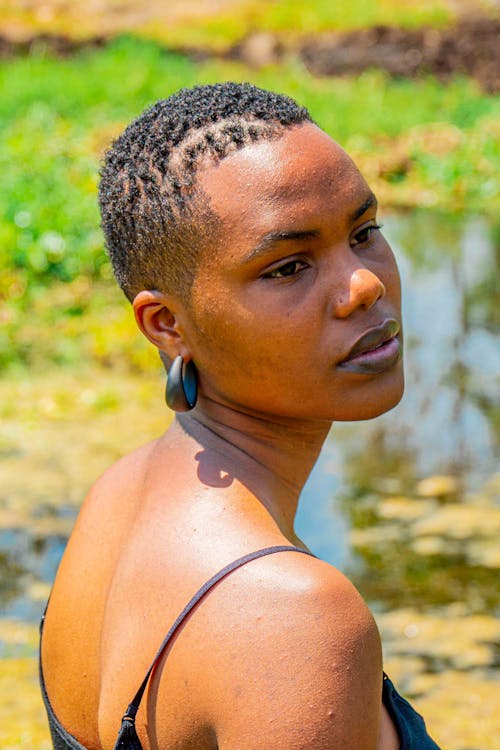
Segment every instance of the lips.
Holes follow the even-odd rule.
[[[356,341],[349,351],[347,355],[337,366],[342,369],[363,374],[373,374],[382,372],[394,366],[399,360],[401,356],[401,347],[398,335],[400,327],[398,322],[394,319],[387,319],[381,325],[371,328]]]

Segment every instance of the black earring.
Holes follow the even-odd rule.
[[[197,372],[193,360],[184,363],[182,356],[178,355],[173,361],[169,369],[165,396],[167,405],[173,410],[179,412],[183,412],[191,410],[195,406],[197,399]]]

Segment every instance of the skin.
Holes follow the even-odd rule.
[[[369,419],[392,408],[402,396],[403,376],[400,358],[377,373],[360,372],[359,360],[344,361],[359,338],[388,320],[401,339],[399,278],[392,252],[376,225],[376,208],[369,188],[346,153],[315,125],[307,124],[287,129],[281,138],[246,146],[217,164],[205,164],[199,169],[198,184],[221,220],[217,244],[203,255],[188,302],[156,290],[140,292],[134,301],[135,318],[144,334],[164,355],[194,360],[200,377],[197,408],[178,418],[162,437],[118,462],[98,481],[85,502],[58,572],[46,618],[42,654],[47,689],[59,720],[89,749],[112,748],[121,718],[167,630],[196,589],[225,564],[250,551],[275,544],[303,545],[293,527],[299,495],[333,421]],[[379,636],[370,612],[354,587],[339,571],[317,559],[289,552],[256,560],[231,574],[196,609],[157,668],[136,720],[142,747],[187,750],[306,750],[397,750],[400,741],[381,701],[382,664]]]

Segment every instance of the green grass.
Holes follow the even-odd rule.
[[[444,26],[456,17],[449,3],[435,0],[419,2],[411,1],[402,3],[398,0],[338,0],[334,3],[330,0],[315,0],[309,3],[302,0],[279,0],[278,2],[254,3],[254,17],[249,19],[253,28],[294,34],[301,33],[313,33],[328,30],[342,31],[365,28],[383,24],[411,28],[425,25]]]
[[[198,65],[187,58],[162,51],[157,44],[124,36],[100,51],[88,51],[63,60],[40,54],[4,62],[0,72],[0,168],[3,176],[0,197],[0,365],[38,361],[47,351],[56,362],[72,361],[78,350],[78,336],[85,336],[85,325],[78,323],[89,309],[102,310],[108,295],[110,270],[102,245],[96,201],[98,162],[110,139],[147,105],[184,85],[230,79],[245,80],[290,94],[309,107],[317,122],[352,153],[386,207],[430,206],[443,210],[494,213],[498,192],[498,98],[484,95],[472,81],[457,78],[445,86],[431,77],[418,81],[392,80],[380,72],[369,71],[354,79],[312,78],[297,60],[255,72],[240,65],[214,61]],[[39,341],[37,327],[62,325],[66,338],[57,346]],[[94,298],[88,284],[98,285],[101,292]],[[38,311],[35,319],[29,314],[34,308]]]

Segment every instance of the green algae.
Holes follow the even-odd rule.
[[[365,575],[355,570],[353,577],[368,598],[375,602],[376,619],[383,639],[386,671],[425,716],[430,732],[447,750],[494,750],[500,727],[495,707],[500,691],[494,680],[500,627],[487,605],[489,590],[496,590],[497,573],[492,567],[489,581],[477,579],[476,557],[498,530],[499,516],[496,504],[498,477],[492,476],[473,492],[462,493],[451,475],[445,480],[439,475],[420,478],[413,486],[414,493],[401,494],[401,482],[375,480],[379,490],[362,499],[361,525],[352,529],[352,543],[371,565],[381,559],[384,564]],[[28,529],[41,543],[57,534],[65,540],[90,480],[120,454],[163,432],[172,415],[161,405],[163,377],[160,371],[150,376],[89,369],[76,373],[62,371],[21,379],[0,381],[0,400],[5,429],[2,436],[0,471],[0,529]],[[37,681],[37,627],[32,623],[3,618],[0,624],[0,687],[7,698],[0,707],[0,746],[3,750],[24,747],[34,750],[50,750],[49,736]],[[26,597],[39,602],[40,611],[49,589],[49,582],[12,570],[13,586],[17,580]],[[461,592],[449,584],[456,568],[474,580]],[[414,571],[415,561],[422,561],[419,575],[407,591],[406,567]],[[474,584],[476,601],[463,596]],[[440,588],[447,592],[443,600],[435,595]],[[356,523],[356,503],[352,503],[351,516]],[[437,544],[434,555],[430,542]]]
[[[2,698],[0,705],[0,747],[4,750],[17,750],[25,748],[32,750],[51,750],[52,746],[50,741],[47,723],[38,685],[38,679],[37,660],[32,658],[9,658],[0,660],[0,691]]]

